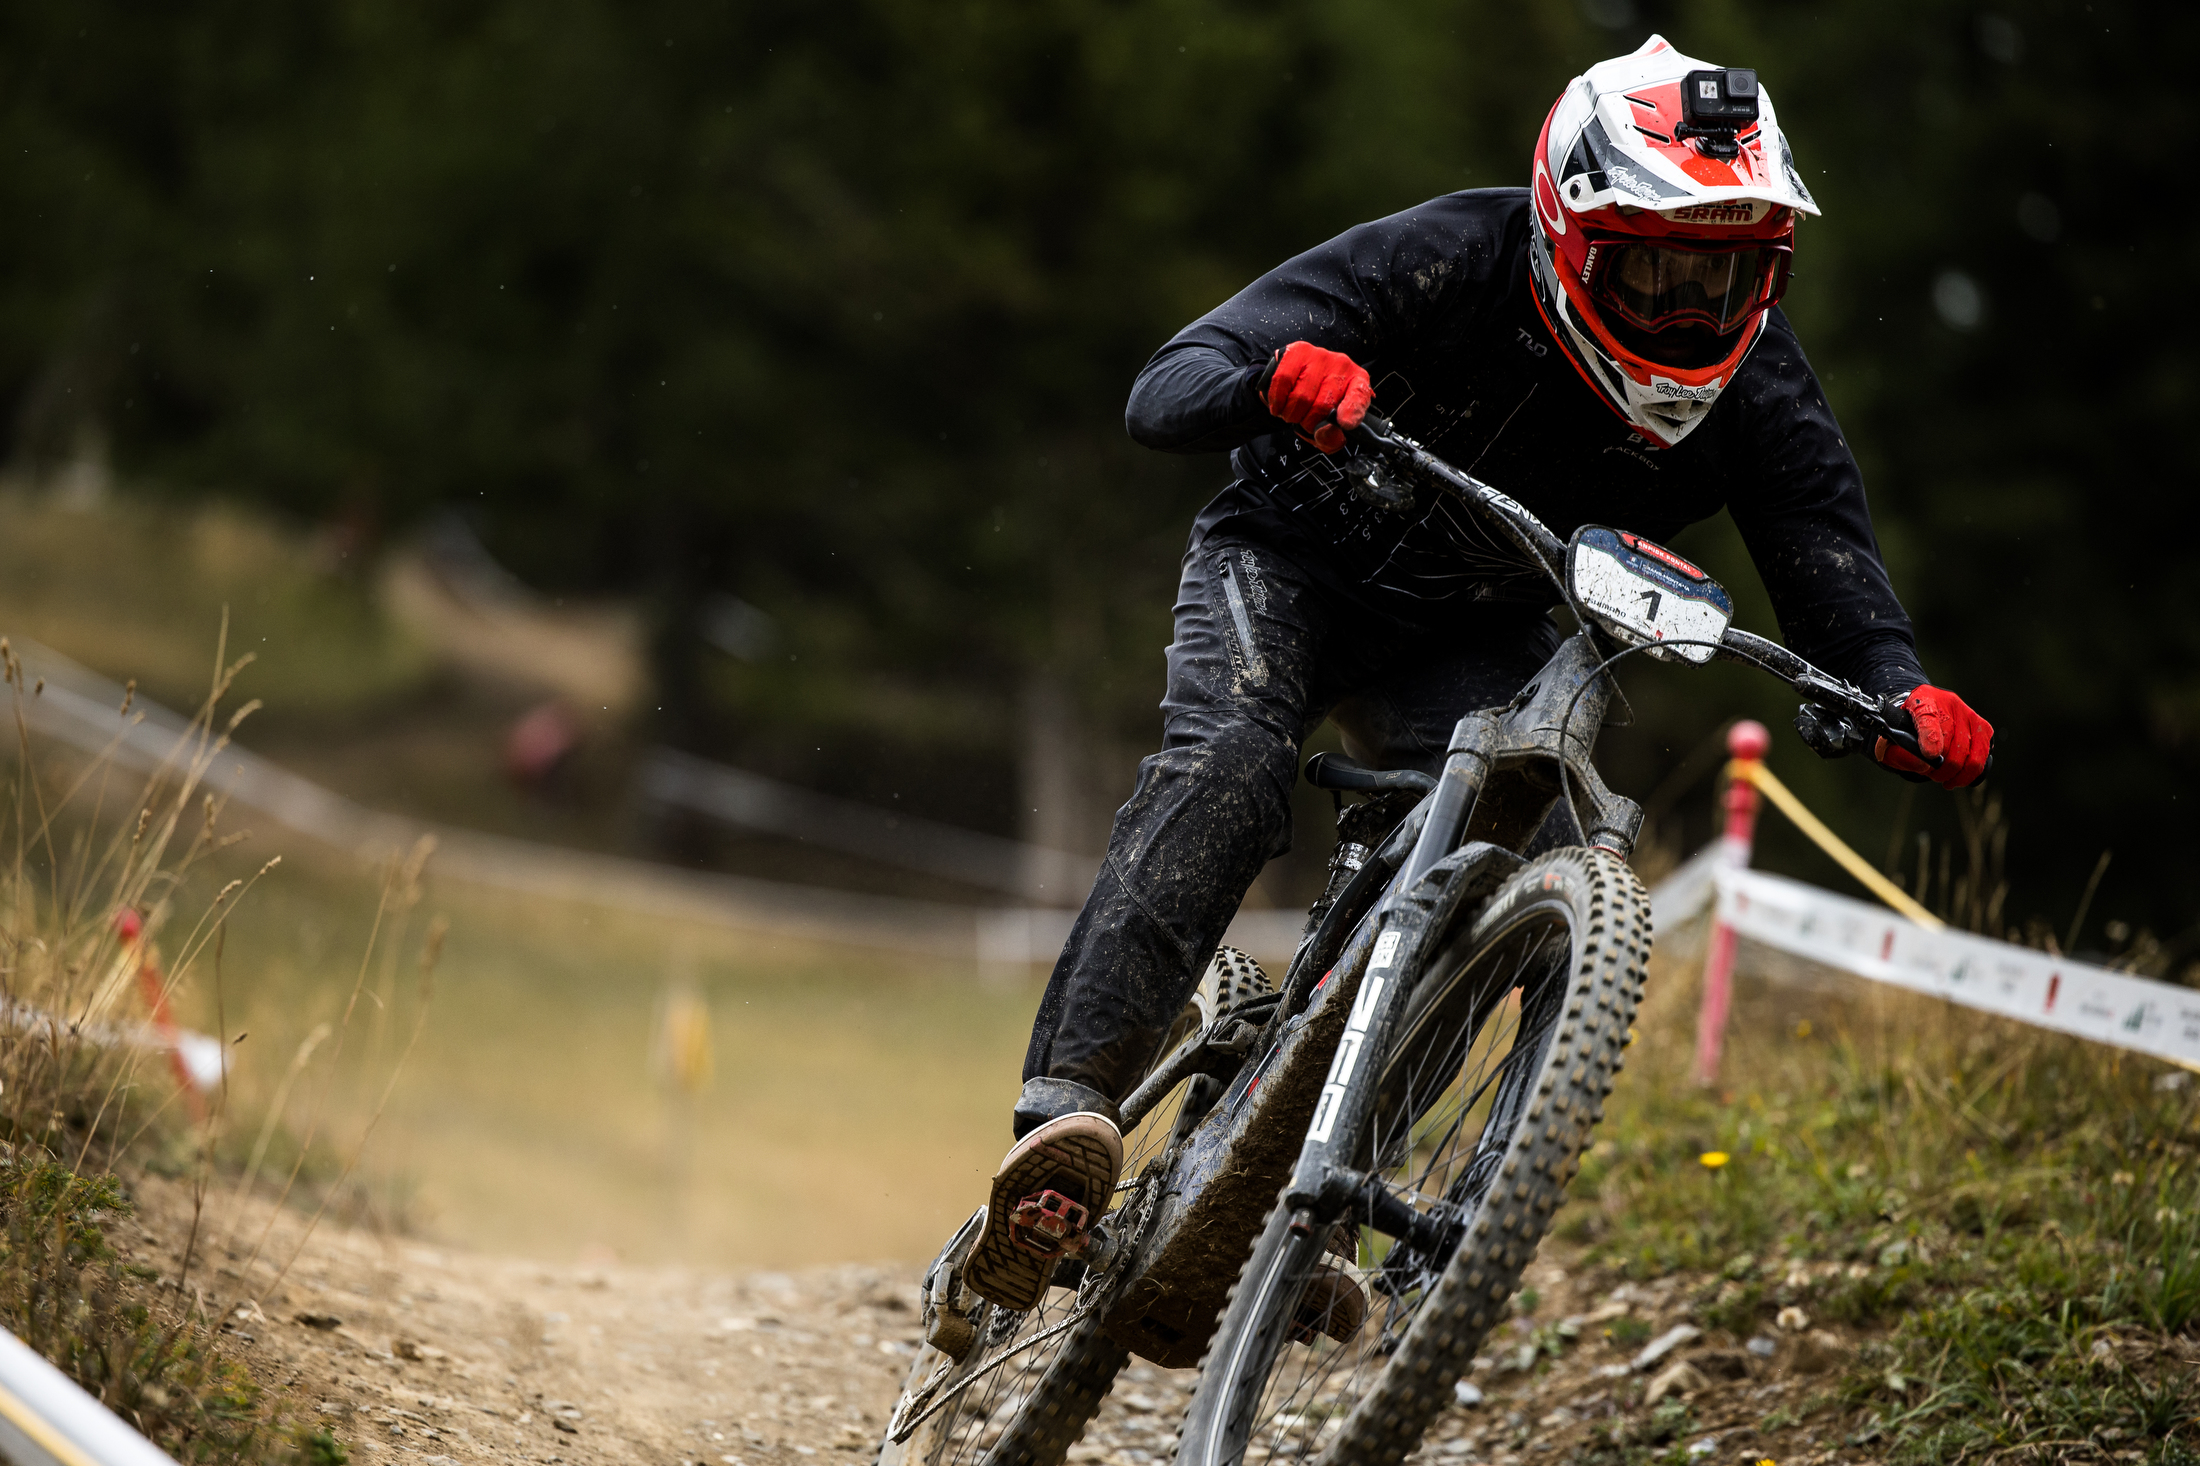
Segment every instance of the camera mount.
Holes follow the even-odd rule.
[[[1745,68],[1691,70],[1681,84],[1683,120],[1673,128],[1676,139],[1696,138],[1701,153],[1722,160],[1731,160],[1739,155],[1738,135],[1759,120],[1759,89],[1756,71]]]

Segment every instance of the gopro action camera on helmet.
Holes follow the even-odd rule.
[[[1683,121],[1675,129],[1676,138],[1701,138],[1700,147],[1707,156],[1730,159],[1738,154],[1736,135],[1759,119],[1759,90],[1756,71],[1745,68],[1695,70],[1686,74],[1681,87]]]

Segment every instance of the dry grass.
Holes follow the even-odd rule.
[[[242,833],[223,829],[223,800],[207,776],[252,706],[225,707],[235,676],[252,658],[226,659],[226,626],[211,682],[186,735],[148,777],[121,774],[109,759],[42,764],[22,713],[43,691],[0,639],[0,668],[13,700],[13,768],[0,811],[13,846],[0,870],[0,1215],[0,1312],[11,1329],[164,1448],[189,1459],[342,1459],[343,1451],[324,1431],[292,1426],[221,1344],[222,1323],[241,1301],[212,1284],[208,1257],[224,1208],[207,1205],[231,1114],[224,963],[233,913],[279,860],[230,872]],[[109,1171],[141,1163],[190,1177],[194,1214],[175,1275],[125,1261],[106,1235],[132,1209],[125,1187]],[[169,1071],[174,1060],[149,1019],[187,988],[209,998],[223,1076],[205,1093]],[[376,937],[395,942],[418,897],[421,852],[385,878],[376,927],[336,1034],[339,1055],[367,989]],[[297,1145],[281,1189],[295,1186],[316,1138],[310,1130]],[[132,717],[127,698],[116,713],[118,738]]]
[[[926,1258],[984,1196],[984,1182],[1009,1142],[1008,1124],[1041,973],[990,982],[971,963],[894,954],[443,884],[434,899],[452,920],[437,976],[436,1011],[375,1138],[364,1185],[340,1197],[347,1219],[407,1229],[489,1253],[745,1267]],[[325,1020],[352,973],[343,960],[372,916],[351,878],[291,859],[231,940],[230,1023],[251,1029],[261,1068],[240,1073],[240,1103],[253,1113],[282,1109],[273,1152],[281,1155],[307,1124],[303,1085],[278,1107],[279,1066]],[[653,1063],[663,993],[687,986],[708,1010],[714,1075],[692,1099],[676,1092]],[[392,1054],[411,1013],[402,989],[389,1009],[371,1008],[360,1060],[370,1072]],[[354,1083],[331,1100],[354,1127],[376,1091]],[[204,992],[191,1010],[212,1022]]]
[[[357,551],[334,532],[303,534],[260,512],[211,502],[173,503],[137,493],[78,506],[17,484],[0,486],[0,631],[32,638],[90,666],[141,678],[148,692],[172,706],[193,706],[207,690],[199,669],[209,640],[226,621],[229,646],[256,655],[255,681],[278,691],[284,713],[341,716],[417,691],[433,669],[428,649],[392,625],[380,612]]]

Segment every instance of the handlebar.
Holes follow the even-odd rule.
[[[1566,544],[1519,502],[1449,464],[1394,428],[1388,420],[1370,410],[1358,427],[1345,431],[1347,447],[1357,451],[1345,463],[1345,472],[1361,478],[1373,498],[1395,496],[1400,505],[1410,502],[1410,488],[1396,484],[1388,475],[1402,471],[1423,477],[1464,500],[1490,517],[1556,584],[1562,599],[1579,614],[1564,578]]]
[[[1461,499],[1502,532],[1551,581],[1561,599],[1583,627],[1595,627],[1575,597],[1567,580],[1567,545],[1524,505],[1437,457],[1372,410],[1357,427],[1344,430],[1348,453],[1342,466],[1366,499],[1396,510],[1411,507],[1415,479]],[[1944,760],[1924,754],[1900,697],[1879,698],[1825,672],[1777,642],[1727,626],[1712,649],[1714,658],[1750,664],[1779,678],[1805,700],[1796,717],[1797,732],[1807,746],[1826,759],[1872,749],[1880,738],[1932,768]]]

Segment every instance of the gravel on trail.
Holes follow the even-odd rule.
[[[195,1243],[189,1186],[148,1175],[131,1179],[141,1224],[114,1238],[130,1260],[178,1277],[187,1244],[194,1255],[185,1285],[225,1317],[226,1346],[302,1420],[325,1424],[360,1463],[700,1463],[704,1466],[777,1466],[870,1456],[917,1344],[916,1266],[899,1264],[737,1274],[671,1267],[579,1266],[478,1256],[323,1223],[307,1238],[299,1212],[211,1195]],[[272,1226],[255,1259],[254,1242]]]
[[[919,1340],[915,1263],[738,1273],[671,1267],[561,1265],[471,1254],[325,1223],[307,1236],[304,1214],[259,1200],[209,1196],[194,1241],[189,1185],[144,1174],[131,1182],[139,1219],[114,1230],[124,1258],[175,1280],[191,1247],[186,1287],[224,1317],[229,1346],[298,1419],[325,1424],[363,1466],[489,1462],[816,1466],[869,1460]],[[1687,1328],[1694,1296],[1717,1281],[1684,1275],[1635,1284],[1592,1270],[1569,1271],[1563,1249],[1549,1243],[1526,1275],[1536,1306],[1495,1333],[1412,1459],[1419,1466],[1576,1460],[1601,1446],[1676,1447],[1705,1462],[1844,1463],[1871,1459],[1843,1443],[1830,1386],[1855,1342],[1793,1311],[1746,1341]],[[1156,1466],[1169,1460],[1196,1370],[1167,1371],[1134,1359],[1069,1459],[1073,1466]]]

